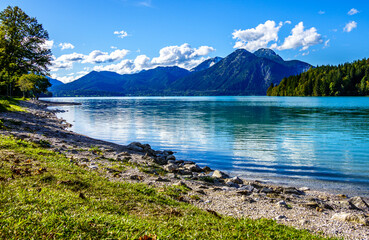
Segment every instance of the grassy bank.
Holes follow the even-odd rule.
[[[18,106],[19,100],[21,100],[20,98],[16,98],[4,97],[0,96],[0,112],[13,111],[24,111],[24,109],[22,107]]]
[[[0,218],[0,238],[4,239],[27,238],[90,238],[137,239],[141,236],[148,235],[157,236],[157,239],[301,239],[321,239],[304,231],[299,231],[287,226],[279,225],[270,220],[235,219],[230,217],[220,216],[214,213],[202,211],[188,204],[176,201],[179,195],[186,192],[184,188],[175,187],[158,190],[142,184],[135,184],[109,181],[96,173],[70,163],[68,159],[61,155],[43,148],[36,144],[8,137],[0,136],[0,203],[1,207]]]

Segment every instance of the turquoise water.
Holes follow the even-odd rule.
[[[296,97],[116,97],[114,98],[51,98],[52,101],[71,101],[83,103],[82,105],[57,107],[68,111],[58,115],[74,125],[70,130],[95,138],[122,144],[128,144],[134,141],[148,143],[155,149],[166,149],[176,151],[177,158],[195,161],[201,165],[205,165],[247,178],[300,186],[306,186],[317,189],[369,196],[369,98],[363,97],[309,97],[304,98]]]

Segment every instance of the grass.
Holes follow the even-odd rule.
[[[18,104],[20,100],[24,100],[20,98],[16,98],[6,97],[0,96],[0,112],[15,111],[25,111],[24,108],[20,107]]]
[[[95,172],[73,164],[63,155],[51,151],[42,147],[38,144],[0,135],[0,239],[140,239],[150,239],[143,236],[150,236],[157,239],[324,239],[308,232],[277,224],[275,221],[263,219],[258,220],[240,219],[225,216],[221,216],[214,212],[200,210],[189,204],[175,200],[188,193],[188,189],[183,186],[158,189],[139,183],[135,184],[123,182],[112,182]]]

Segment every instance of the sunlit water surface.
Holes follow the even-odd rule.
[[[369,98],[363,97],[308,97],[304,98],[294,97],[111,97],[107,98],[52,98],[47,100],[56,101],[70,101],[82,103],[83,105],[56,107],[67,111],[58,115],[73,124],[71,130],[91,137],[120,144],[128,144],[134,141],[148,143],[155,149],[166,149],[176,151],[177,159],[193,160],[203,166],[205,165],[247,178],[299,186],[306,186],[316,189],[369,196]]]

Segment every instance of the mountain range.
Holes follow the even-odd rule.
[[[217,57],[208,59],[189,71],[178,67],[159,67],[148,70],[144,70],[138,73],[121,75],[113,72],[104,71],[100,72],[93,71],[86,75],[70,83],[64,84],[54,84],[49,90],[55,96],[96,96],[161,95],[265,95],[268,88],[271,84],[279,84],[282,79],[292,75],[296,75],[308,70],[312,66],[307,63],[295,60],[289,61],[285,61],[271,49],[260,49],[253,53],[243,49],[239,49],[224,58]]]

